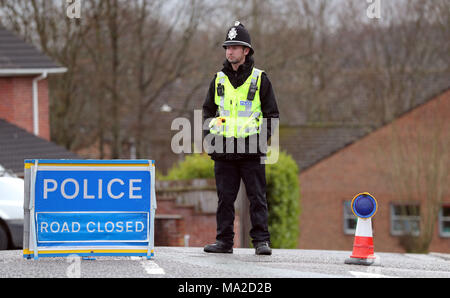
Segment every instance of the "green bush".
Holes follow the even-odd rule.
[[[269,209],[269,229],[271,236],[271,243],[274,248],[296,248],[299,234],[299,224],[298,220],[300,212],[300,205],[299,198],[300,198],[298,177],[299,171],[298,166],[291,156],[284,152],[280,152],[277,163],[266,165],[267,194]]]
[[[161,180],[181,180],[199,178],[214,178],[214,163],[212,159],[206,154],[192,154],[186,156],[185,160],[179,162],[170,169],[169,170],[167,175],[161,178]]]
[[[297,241],[299,233],[299,227],[298,220],[300,211],[299,202],[299,186],[298,177],[299,171],[296,162],[286,152],[280,152],[277,163],[266,165],[267,195],[269,210],[269,229],[271,236],[271,245],[275,248],[293,248],[297,247]],[[167,175],[160,178],[166,180],[176,180],[200,178],[214,178],[214,161],[206,154],[194,154],[192,155],[187,155],[185,160],[178,163],[170,169]]]

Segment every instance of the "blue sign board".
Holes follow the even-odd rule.
[[[150,160],[25,160],[25,168],[31,169],[30,182],[30,244],[28,249],[24,249],[24,256],[28,257],[53,256],[61,256],[70,254],[91,255],[141,255],[150,258],[153,254],[153,227],[156,204],[154,185],[154,162]]]

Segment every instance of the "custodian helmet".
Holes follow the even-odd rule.
[[[251,40],[250,35],[246,28],[238,21],[236,21],[234,25],[228,29],[226,39],[222,45],[225,48],[230,45],[242,45],[247,47],[250,49],[249,56],[253,55],[254,51],[251,45]]]

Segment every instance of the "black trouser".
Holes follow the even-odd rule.
[[[265,164],[261,164],[260,159],[250,160],[224,161],[216,160],[214,167],[218,199],[218,205],[216,217],[217,221],[217,234],[216,239],[232,246],[234,237],[234,228],[235,211],[234,204],[239,190],[241,177],[245,185],[248,198],[250,202],[250,217],[252,225],[250,232],[253,244],[262,241],[270,241],[270,237],[268,229],[268,212],[266,194]]]

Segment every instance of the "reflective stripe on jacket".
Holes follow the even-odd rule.
[[[263,71],[253,67],[252,73],[242,85],[235,89],[230,82],[227,76],[222,72],[218,72],[215,81],[215,103],[218,107],[219,116],[211,120],[209,124],[211,134],[222,135],[226,137],[244,138],[254,134],[259,133],[263,117],[261,109],[260,93],[261,75]],[[257,87],[252,89],[253,94],[249,93],[252,85]]]

